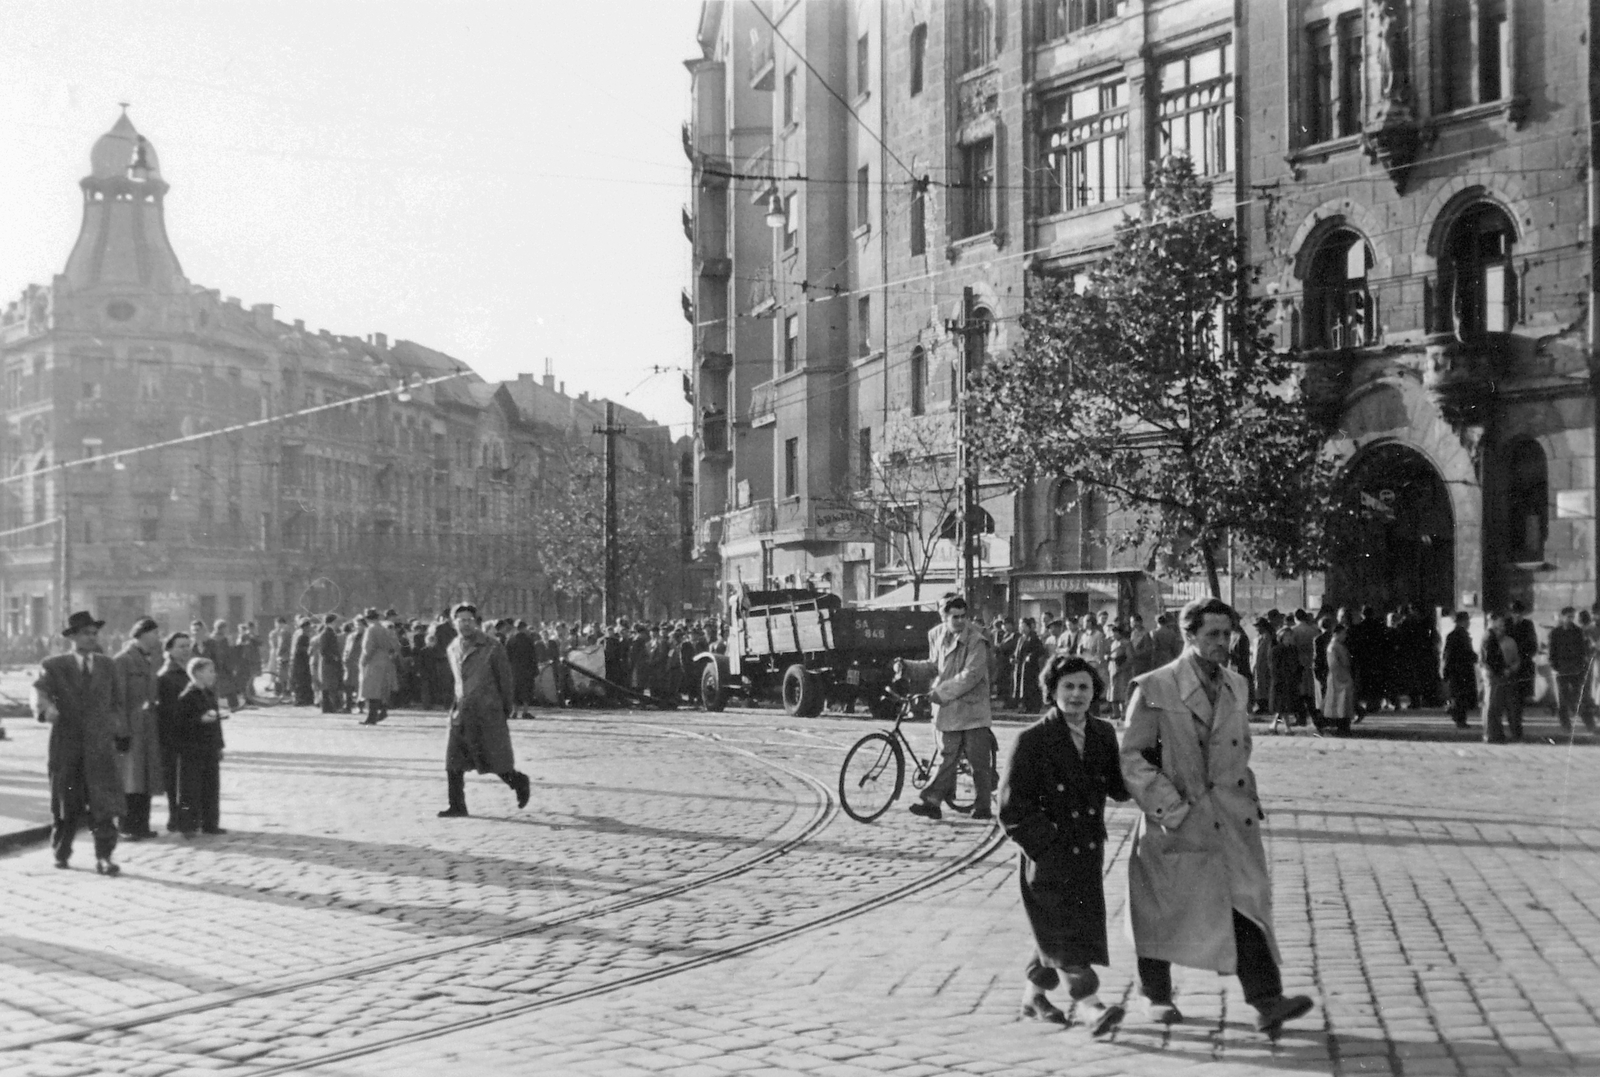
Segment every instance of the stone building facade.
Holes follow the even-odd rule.
[[[1369,515],[1359,542],[1315,587],[1329,605],[1412,603],[1423,609],[1494,609],[1517,599],[1543,614],[1595,601],[1595,472],[1593,239],[1594,8],[1581,0],[1294,0],[1249,6],[1243,34],[1250,78],[1249,175],[1255,197],[1246,216],[1253,259],[1264,268],[1260,284],[1279,299],[1278,340],[1306,357],[1308,388],[1354,498]]]
[[[378,605],[418,614],[470,596],[492,611],[552,617],[580,612],[545,587],[532,541],[542,502],[571,450],[599,447],[592,428],[604,419],[603,401],[568,396],[551,374],[491,384],[446,354],[377,333],[360,339],[283,323],[269,303],[249,306],[188,282],[168,238],[164,218],[168,189],[154,146],[124,115],[92,147],[90,174],[82,180],[83,228],[64,270],[47,286],[32,286],[0,316],[5,425],[0,450],[0,519],[5,561],[0,607],[7,636],[50,636],[65,609],[89,608],[121,629],[146,612],[174,625],[196,617],[240,621]],[[622,466],[647,472],[669,496],[676,496],[686,447],[644,416],[623,408]],[[654,612],[678,611],[683,580],[675,580]],[[153,451],[108,455],[191,436],[194,441]],[[58,464],[92,457],[104,459],[63,469]]]
[[[1519,599],[1540,610],[1595,600],[1593,340],[1593,10],[1580,0],[946,0],[821,0],[805,4],[704,4],[693,76],[696,109],[685,131],[702,212],[729,214],[731,241],[695,232],[697,325],[719,334],[717,351],[699,351],[691,398],[726,427],[727,468],[697,475],[698,554],[721,564],[724,580],[811,582],[860,600],[902,586],[915,568],[894,541],[829,513],[839,490],[881,487],[887,458],[955,459],[961,373],[1016,345],[1019,314],[1038,274],[1075,276],[1110,246],[1115,225],[1135,210],[1150,165],[1165,154],[1186,154],[1214,185],[1214,212],[1236,219],[1263,291],[1278,300],[1277,343],[1303,357],[1308,397],[1365,523],[1326,574],[1282,581],[1230,564],[1223,592],[1247,612],[1347,604],[1481,609]],[[1112,552],[1118,518],[1095,493],[1047,482],[1016,492],[981,480],[977,594],[990,612],[1043,615],[1175,606],[1201,585],[1162,577],[1141,551]],[[941,538],[923,568],[938,591],[954,579],[955,545]],[[932,481],[914,506],[948,536],[950,503]]]

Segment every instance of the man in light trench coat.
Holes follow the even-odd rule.
[[[1270,882],[1261,834],[1262,811],[1249,761],[1248,686],[1243,676],[1228,668],[1229,644],[1238,618],[1230,606],[1215,598],[1190,602],[1179,617],[1186,645],[1177,659],[1140,678],[1128,706],[1128,727],[1121,745],[1121,765],[1126,785],[1143,813],[1136,824],[1129,864],[1129,921],[1136,951],[1139,982],[1152,1020],[1171,1024],[1183,1020],[1172,999],[1171,963],[1238,975],[1247,1001],[1257,1010],[1257,1027],[1270,1034],[1313,1008],[1309,996],[1284,997],[1279,970],[1281,960],[1273,931]]]
[[[120,758],[126,799],[126,810],[121,820],[120,833],[130,841],[139,841],[158,836],[149,826],[152,797],[167,790],[157,716],[158,690],[158,655],[161,650],[160,629],[155,619],[143,617],[133,625],[128,642],[114,660],[117,672],[122,681],[121,693],[130,747]]]
[[[453,609],[453,617],[458,634],[446,650],[454,682],[455,700],[451,710],[447,750],[448,807],[437,815],[443,818],[467,816],[464,779],[466,770],[495,774],[514,791],[518,807],[526,807],[532,788],[528,776],[516,770],[508,723],[515,699],[511,667],[503,645],[494,636],[481,632],[476,607],[463,603]]]

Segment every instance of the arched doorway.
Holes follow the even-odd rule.
[[[1424,611],[1455,609],[1454,562],[1455,523],[1448,490],[1437,470],[1420,452],[1403,445],[1388,442],[1359,454],[1347,469],[1344,481],[1348,530],[1338,537],[1337,550],[1328,574],[1328,604],[1335,606],[1372,606],[1381,612],[1409,603]]]

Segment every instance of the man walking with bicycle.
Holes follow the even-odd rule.
[[[966,599],[952,594],[942,604],[942,623],[929,631],[929,660],[895,660],[895,677],[907,679],[919,691],[922,684],[933,707],[934,725],[941,740],[939,769],[909,811],[930,820],[942,818],[940,804],[954,792],[960,757],[965,754],[972,768],[976,797],[973,819],[992,819],[991,795],[997,783],[996,764],[998,745],[992,730],[989,677],[990,644],[981,627],[969,621]]]

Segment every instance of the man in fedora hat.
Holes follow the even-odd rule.
[[[367,707],[367,713],[362,724],[376,724],[388,717],[388,703],[397,686],[397,672],[395,662],[398,651],[398,643],[376,607],[369,607],[364,614],[368,625],[362,641],[359,692]]]
[[[98,632],[104,623],[85,610],[72,613],[61,634],[72,642],[72,652],[45,659],[34,685],[33,711],[38,721],[51,723],[48,758],[52,808],[52,847],[57,868],[67,868],[76,831],[87,810],[94,839],[97,872],[112,877],[121,872],[111,858],[117,842],[117,819],[127,810],[118,755],[131,747],[120,679],[113,660],[99,651]]]
[[[453,608],[454,622],[459,633],[446,650],[454,681],[455,701],[451,711],[447,753],[448,807],[437,814],[443,818],[468,816],[463,784],[466,770],[495,774],[514,791],[519,809],[527,805],[532,787],[528,776],[516,770],[508,723],[515,699],[512,671],[503,645],[491,634],[481,631],[476,607],[463,603]]]

